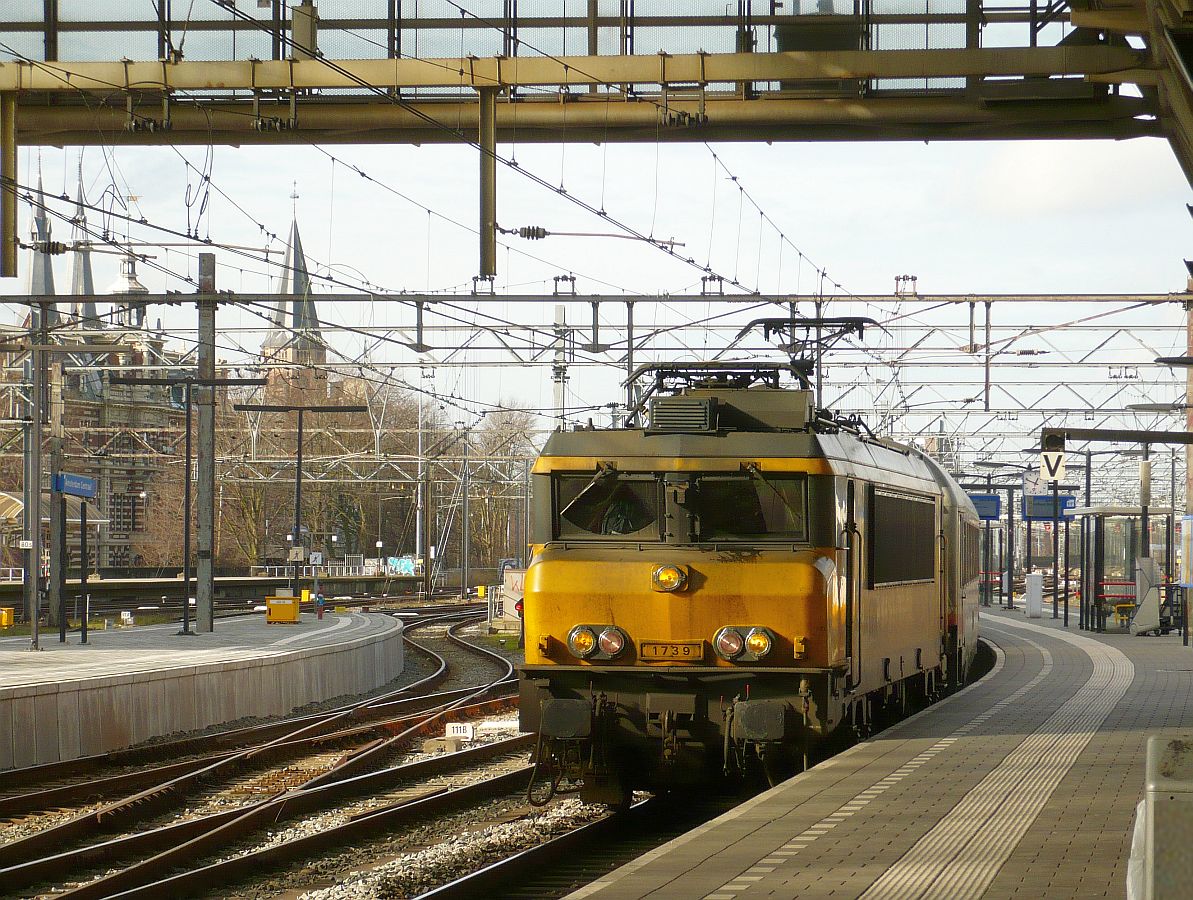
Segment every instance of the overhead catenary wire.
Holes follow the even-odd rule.
[[[513,39],[519,47],[527,47],[544,58],[549,59],[563,66],[566,72],[570,68],[600,86],[628,98],[632,96],[635,100],[652,104],[665,117],[670,111],[665,103],[643,94],[632,92],[628,85],[597,78],[574,61],[567,61],[517,36]],[[713,158],[714,166],[719,166],[738,187],[767,223],[786,240],[782,230],[739,181],[738,176],[731,171],[721,156],[705,141],[703,145]],[[505,29],[492,20],[471,11],[455,0],[443,0],[449,6],[497,31],[504,33]],[[658,156],[660,119],[656,119],[656,204],[657,198]],[[810,260],[799,247],[788,241],[796,252],[819,272],[823,271]],[[846,289],[836,281],[831,281],[837,290],[847,293]],[[756,291],[762,290],[759,282]],[[564,33],[566,43],[566,27]]]
[[[504,404],[477,400],[458,400],[448,395],[444,395],[410,383],[389,373],[383,373],[379,369],[375,371],[377,384],[391,386],[395,384],[413,392],[426,395],[439,402],[457,407],[464,411],[471,411],[472,407],[486,408],[494,411],[515,412],[540,412],[535,409],[508,406]],[[272,317],[273,308],[266,304],[252,304],[229,297],[225,302],[244,308],[273,327],[279,327],[297,337],[301,333],[285,324],[275,322]],[[268,357],[258,351],[252,351],[239,344],[235,346],[217,345],[221,349],[243,354],[249,357],[267,361]],[[371,368],[370,364],[346,357],[336,348],[322,342],[323,348],[340,356],[348,364]],[[191,281],[191,276],[173,271],[153,261],[149,261],[150,266],[181,280]],[[94,232],[87,228],[92,237],[110,244],[115,247],[120,247],[118,240]],[[50,330],[54,332],[68,329],[81,320],[66,321],[73,318],[64,314],[64,322]],[[70,221],[65,215],[49,206],[44,206],[48,213],[63,221]],[[363,334],[359,329],[354,329],[349,326],[338,325],[334,327]],[[182,340],[193,345],[197,345],[197,338],[183,338]],[[316,325],[329,325],[334,324],[322,319],[316,319]],[[315,366],[296,363],[293,368],[316,368]],[[186,302],[189,298],[179,293],[179,302]],[[252,363],[244,363],[244,368],[252,368]],[[250,308],[253,306],[263,307],[264,311]],[[395,339],[393,343],[405,344]],[[28,188],[35,192],[37,188]],[[113,309],[112,315],[118,313]]]
[[[541,187],[647,243],[680,262],[702,270],[709,271],[693,258],[676,253],[673,248],[655,241],[646,234],[564,189],[551,184],[548,180],[506,157],[486,148],[459,129],[441,121],[400,97],[378,88],[349,70],[326,58],[315,48],[303,47],[291,37],[279,33],[279,37],[291,47],[308,54],[331,70],[385,101],[398,106],[425,123],[486,155]],[[260,30],[271,33],[268,25],[232,7],[225,7],[216,0],[210,0],[244,21],[251,23]],[[727,283],[746,293],[754,292],[734,279],[726,279]],[[457,8],[463,10],[458,4],[450,3]]]
[[[729,279],[729,280],[731,284],[735,284],[740,288],[744,289],[744,285],[740,285],[742,284],[736,282],[736,277],[733,279]],[[646,239],[650,242],[654,242],[654,244],[659,245],[660,243],[661,242],[657,241],[651,235],[651,238]],[[465,143],[469,143],[473,146],[475,146],[475,142],[468,140],[468,138],[464,137],[463,139]],[[437,124],[439,128],[440,127],[446,128],[448,130],[453,130],[449,128],[451,127],[444,127],[446,126],[440,123],[434,123]],[[711,266],[707,265],[702,268],[706,271],[711,271]],[[334,68],[339,68],[334,66],[334,64],[330,63],[329,63],[325,60],[324,59],[324,64],[328,64],[328,66],[332,66]],[[725,167],[723,161],[719,161],[719,157],[718,160],[728,173],[728,167]],[[750,202],[752,202],[755,206],[759,205],[754,202],[752,197],[750,197]],[[618,224],[619,227],[623,227],[622,224],[618,223],[615,220],[614,223]],[[457,8],[462,8],[462,15],[464,11],[465,12],[462,7],[458,7],[458,5],[457,4]],[[639,235],[639,239],[641,239],[644,237],[641,235]],[[602,214],[604,214],[604,210],[601,210]],[[267,263],[272,260],[265,260],[267,261]],[[358,167],[357,171],[359,172],[360,170]],[[575,202],[575,198],[569,198],[574,200]],[[326,150],[323,150],[324,153],[326,153]],[[674,253],[673,253],[673,255],[679,255]],[[691,262],[692,264],[692,260],[687,260]],[[711,152],[711,148],[709,148],[710,150],[710,154]],[[362,171],[361,174],[365,174]],[[506,160],[501,160],[504,161]],[[614,220],[609,220],[612,221]]]
[[[480,234],[477,229],[423,204],[385,182],[371,175],[359,166],[336,156],[299,133],[299,137],[311,148],[322,153],[376,186],[423,210],[473,234]],[[552,268],[578,274],[594,283],[625,292],[636,292],[624,286],[611,283],[589,273],[580,272],[517,247],[502,243],[509,249],[520,256]],[[61,80],[65,89],[71,89],[82,95],[85,103],[90,103],[87,94],[52,65],[23,55],[0,40],[0,48],[29,64],[37,66]],[[236,199],[212,182],[210,187],[258,228],[271,242],[279,239],[278,233],[270,229],[245,209]],[[100,144],[113,181],[113,187],[110,193],[114,203],[126,208],[125,197],[131,192],[115,190],[115,172],[111,170],[115,162],[107,150],[108,139],[97,127],[97,131],[104,140]],[[170,144],[170,149],[198,174],[203,175],[177,148]],[[252,113],[221,109],[222,114],[252,117]],[[202,103],[195,103],[210,119],[211,114]],[[134,111],[130,114],[136,119],[150,120]],[[115,91],[122,90],[120,85],[113,83],[108,85]],[[107,219],[111,209],[105,208],[100,211]],[[366,279],[363,284],[372,286]],[[433,292],[428,285],[427,292]]]
[[[455,310],[471,315],[479,315],[490,323],[492,327],[509,327],[518,323],[486,313],[466,309],[457,302],[446,299],[436,302],[429,312],[452,321],[466,321],[443,310]],[[202,245],[215,249],[222,249],[232,254],[293,272],[296,268],[240,248],[236,245],[204,240]],[[408,292],[389,290],[376,285],[371,285],[362,291],[379,300],[387,300],[413,307],[419,302],[404,295]],[[115,218],[175,237],[185,239],[190,236],[171,227],[155,223],[144,217],[136,218],[120,214],[112,214]],[[44,206],[44,198],[52,198],[67,202],[72,202],[68,196],[56,196],[33,186],[16,183],[15,189],[25,192],[25,202],[34,203],[33,197],[37,196]],[[360,292],[361,285],[316,272],[307,274],[312,280]],[[194,286],[196,282],[192,276],[169,272],[175,277]],[[553,333],[547,329],[539,329],[543,337],[553,339]],[[45,206],[54,216],[65,219],[63,215],[50,207]],[[95,209],[90,204],[84,203],[84,209]],[[108,242],[108,235],[95,235]],[[155,268],[162,268],[151,261],[150,265]],[[445,295],[462,299],[463,295]]]

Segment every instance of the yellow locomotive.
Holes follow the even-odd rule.
[[[552,434],[533,469],[532,558],[525,580],[526,661],[520,671],[522,728],[541,735],[537,760],[553,780],[580,779],[587,798],[618,803],[637,787],[658,789],[690,783],[713,772],[759,768],[772,776],[806,765],[808,749],[846,724],[865,734],[883,710],[932,697],[962,682],[977,645],[978,519],[967,496],[937,463],[916,449],[872,437],[856,422],[838,420],[814,409],[806,372],[792,365],[723,364],[656,367],[642,426]],[[801,383],[795,390],[781,384],[783,371],[793,371]]]

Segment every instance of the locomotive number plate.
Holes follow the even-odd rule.
[[[687,660],[694,661],[703,659],[703,642],[642,642],[640,646],[640,652],[642,660]]]

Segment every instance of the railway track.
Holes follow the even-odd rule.
[[[380,745],[403,735],[418,736],[418,723],[430,716],[467,715],[494,710],[475,703],[479,688],[388,700],[383,704],[404,714],[377,722],[352,722],[330,732],[308,736],[315,744],[343,738],[355,741],[380,723],[382,734],[327,763],[293,772],[275,791],[184,819],[134,831],[54,852],[47,847],[38,857],[0,871],[0,892],[10,893],[15,884],[60,883],[54,894],[81,898],[192,895],[258,897],[308,884],[318,897],[367,896],[374,885],[387,896],[547,898],[561,896],[729,809],[745,796],[651,798],[624,811],[595,810],[565,796],[543,809],[530,808],[522,796],[531,775],[526,759],[531,737],[522,736],[424,760],[388,762]],[[444,628],[444,617],[428,617],[424,629]],[[61,885],[62,872],[79,873],[78,883]],[[491,682],[493,692],[511,689],[508,681]],[[342,893],[336,884],[346,871],[352,873]]]
[[[287,819],[363,793],[383,797],[421,771],[392,764],[411,744],[445,719],[489,713],[510,703],[512,666],[502,656],[465,643],[453,633],[471,619],[453,625],[448,637],[500,667],[500,674],[468,689],[414,696],[413,691],[442,683],[448,667],[441,655],[435,673],[397,692],[313,715],[234,731],[192,741],[156,745],[143,750],[177,759],[177,752],[202,749],[201,757],[90,779],[85,785],[58,784],[0,799],[0,815],[14,815],[23,810],[56,808],[88,798],[120,795],[0,847],[0,892],[6,893],[55,880],[82,867],[105,866],[152,854],[105,878],[76,887],[70,896],[105,896],[158,879],[181,860],[192,866],[199,846],[214,849],[227,844],[230,835],[248,835],[265,823]],[[32,778],[82,773],[76,762],[26,771]],[[160,822],[161,814],[199,797],[199,809],[178,821]],[[523,738],[494,752],[480,746],[459,761],[480,760],[490,753],[527,751]],[[451,617],[439,615],[409,626],[412,630],[446,622]]]
[[[367,607],[375,611],[420,613],[425,614],[447,613],[463,607],[482,609],[481,604],[456,602],[435,602],[421,606],[411,606],[420,599],[414,594],[361,594],[327,599],[327,607],[342,606],[353,608]],[[154,616],[165,615],[176,617],[180,623],[182,615],[181,599],[167,599],[163,602],[145,601],[92,601],[90,608],[91,619],[116,617],[123,611]],[[262,607],[260,601],[215,601],[214,610],[216,617],[223,618],[259,614]],[[300,604],[301,612],[313,614],[317,609],[313,600]],[[190,609],[194,615],[194,603]],[[77,614],[72,613],[72,618],[77,618]],[[445,592],[444,597],[451,595]]]
[[[722,814],[741,801],[744,797],[724,797],[693,801],[690,796],[681,797],[665,795],[640,800],[627,809],[609,813],[605,816],[467,873],[419,896],[428,900],[459,900],[487,896],[536,900],[563,896],[641,855]]]
[[[213,753],[242,749],[247,750],[290,734],[300,727],[313,728],[346,720],[368,722],[426,710],[457,700],[463,694],[451,691],[417,696],[417,690],[432,690],[447,678],[447,667],[443,657],[408,639],[407,646],[433,660],[434,672],[395,691],[314,713],[198,736],[158,742],[128,749],[14,770],[6,773],[5,783],[22,785],[20,794],[0,794],[0,818],[52,805],[83,801],[103,794],[102,788],[109,784],[118,791],[123,777],[125,786],[134,786],[140,778],[151,778],[154,771],[166,771],[165,765],[151,766],[138,772],[126,768],[163,759],[177,761],[187,756],[208,757]],[[475,614],[466,607],[458,612],[438,613],[406,624],[406,634]],[[100,772],[115,769],[126,770],[106,781]],[[60,788],[56,793],[42,795],[36,786],[49,790]],[[496,692],[512,689],[502,683],[492,689]],[[180,770],[186,762],[177,764]]]

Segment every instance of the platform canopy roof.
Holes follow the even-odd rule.
[[[0,530],[7,531],[22,527],[24,508],[23,498],[18,494],[10,492],[0,492]],[[81,520],[81,509],[82,499],[71,495],[66,495],[67,523],[71,525],[78,525]],[[90,501],[90,507],[87,519],[89,525],[106,525],[109,521],[103,514],[94,501]],[[42,517],[42,522],[48,522],[51,497],[50,492],[43,492],[42,508],[46,512]]]

